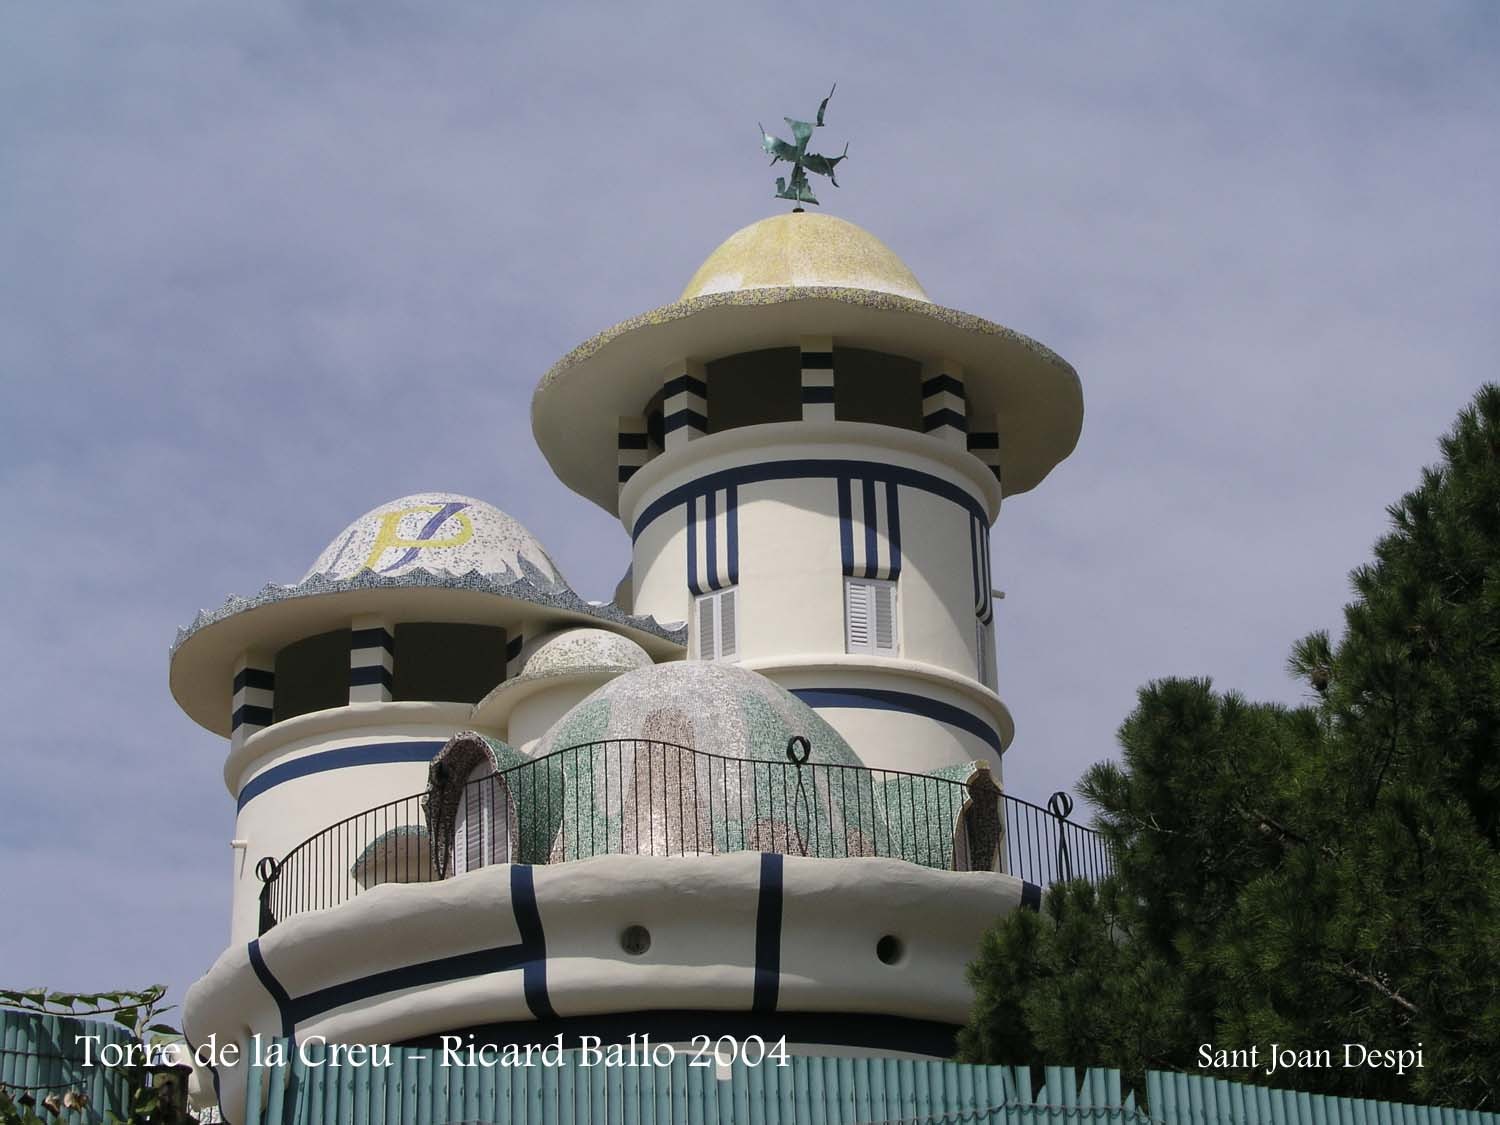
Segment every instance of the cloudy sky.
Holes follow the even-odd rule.
[[[851,151],[825,209],[870,228],[905,259],[936,301],[1006,323],[1051,345],[1080,370],[1088,410],[1078,452],[1035,491],[1008,504],[995,533],[1000,677],[1019,729],[1005,769],[1011,791],[1040,800],[1107,755],[1138,686],[1154,676],[1202,673],[1257,698],[1297,700],[1283,661],[1297,636],[1338,623],[1348,579],[1458,410],[1496,367],[1500,344],[1500,7],[1490,3],[1181,5],[813,4],[206,3],[13,3],[0,14],[0,455],[4,739],[0,751],[0,984],[96,989],[168,981],[178,997],[225,943],[233,806],[220,777],[225,744],[181,716],[166,689],[166,655],[175,627],[226,596],[297,578],[346,521],[383,500],[427,488],[465,492],[497,503],[535,531],[585,597],[608,597],[628,558],[621,528],[555,482],[529,436],[530,389],[557,356],[605,326],[673,298],[704,256],[732,230],[779,210],[754,124],[810,112],[837,78],[827,136]]]

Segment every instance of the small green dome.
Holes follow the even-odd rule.
[[[882,793],[842,737],[803,702],[762,675],[734,664],[680,661],[629,672],[601,687],[559,719],[534,750],[562,780],[562,831],[552,854],[555,861],[608,853],[670,855],[754,851],[815,855],[890,855]],[[788,743],[796,737],[808,740],[808,756],[801,766],[788,757]]]
[[[710,662],[672,662],[631,671],[600,687],[560,718],[534,747],[533,757],[581,744],[620,739],[652,740],[724,757],[785,762],[788,740],[797,736],[808,739],[812,763],[859,765],[858,757],[839,734],[809,706],[761,674],[733,664]]]

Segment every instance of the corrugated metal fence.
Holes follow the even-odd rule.
[[[1049,1067],[1039,1089],[1026,1068],[966,1065],[941,1061],[863,1058],[792,1057],[784,1068],[769,1060],[760,1066],[696,1067],[681,1053],[668,1066],[586,1066],[576,1052],[565,1053],[561,1065],[472,1067],[442,1066],[434,1049],[391,1048],[389,1065],[330,1066],[326,1057],[310,1045],[307,1059],[264,1069],[264,1082],[252,1081],[244,1125],[483,1125],[874,1125],[878,1123],[1004,1123],[1008,1125],[1334,1125],[1500,1125],[1500,1115],[1303,1094],[1259,1088],[1197,1075],[1151,1072],[1148,1077],[1149,1111],[1122,1089],[1118,1071]]]
[[[1290,1092],[1188,1074],[1149,1072],[1145,1106],[1122,1089],[1118,1071],[1048,1067],[1039,1088],[1027,1069],[903,1059],[792,1057],[784,1068],[769,1059],[761,1065],[693,1066],[682,1052],[666,1066],[585,1065],[578,1052],[563,1053],[561,1065],[445,1067],[437,1050],[390,1047],[390,1065],[338,1065],[318,1047],[281,1043],[291,1061],[285,1066],[262,1065],[242,1115],[231,1106],[225,1118],[239,1125],[822,1125],[993,1123],[997,1125],[1178,1125],[1500,1125],[1500,1115]],[[123,1113],[127,1088],[117,1071],[82,1064],[83,1051],[75,1036],[95,1034],[111,1044],[130,1041],[124,1028],[97,1021],[0,1009],[0,1081],[37,1098],[76,1087],[90,1097],[89,1110],[57,1118],[71,1125],[104,1121],[106,1110]]]
[[[129,1090],[121,1074],[99,1065],[84,1066],[84,1044],[77,1042],[77,1036],[98,1035],[101,1043],[131,1043],[131,1034],[121,1026],[107,1022],[0,1008],[0,1084],[8,1087],[15,1098],[27,1093],[36,1100],[39,1114],[48,1116],[40,1107],[45,1096],[74,1089],[82,1091],[90,1101],[85,1112],[68,1111],[56,1120],[70,1124],[103,1121],[108,1110],[124,1116]]]

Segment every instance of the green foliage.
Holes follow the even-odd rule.
[[[79,1017],[109,1016],[129,1031],[136,1044],[153,1044],[158,1036],[177,1037],[177,1031],[159,1020],[171,1008],[163,1004],[167,986],[153,985],[143,990],[96,993],[69,993],[38,988],[16,990],[0,989],[0,1005],[43,1014]],[[88,1098],[79,1090],[54,1091],[8,1090],[0,1085],[0,1125],[30,1125],[57,1121],[66,1110],[86,1108]],[[129,1116],[122,1118],[107,1110],[107,1125],[146,1125],[153,1122],[189,1120],[162,1102],[160,1090],[153,1085],[146,1067],[135,1065],[116,1068],[125,1076],[129,1090]]]
[[[1442,443],[1443,461],[1391,510],[1392,529],[1376,544],[1373,563],[1356,570],[1342,639],[1315,632],[1295,646],[1288,666],[1310,687],[1313,704],[1295,709],[1248,703],[1196,679],[1148,684],[1120,733],[1123,760],[1090,768],[1081,784],[1117,857],[1118,875],[1094,893],[1076,884],[1049,892],[1042,914],[1014,914],[989,935],[970,973],[979,997],[960,1055],[972,1061],[1107,1063],[1137,1075],[1149,1065],[1197,1070],[1199,1044],[1231,1049],[1274,1043],[1340,1052],[1344,1042],[1385,1049],[1422,1047],[1424,1066],[1400,1076],[1385,1068],[1277,1070],[1273,1084],[1343,1094],[1493,1108],[1500,1102],[1500,967],[1500,486],[1500,387],[1485,386]],[[1226,1076],[1266,1082],[1259,1069]]]

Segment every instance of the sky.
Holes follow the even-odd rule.
[[[558,356],[608,325],[674,299],[703,258],[735,229],[780,210],[754,127],[811,112],[836,78],[825,135],[851,152],[823,209],[870,229],[906,261],[935,301],[1001,322],[1048,344],[1080,371],[1087,410],[1078,450],[1034,491],[1007,501],[994,534],[999,681],[1018,728],[1004,768],[1009,791],[1039,802],[1109,756],[1140,685],[1163,675],[1200,675],[1259,700],[1301,701],[1284,663],[1299,636],[1339,625],[1349,580],[1458,411],[1496,370],[1500,344],[1500,5],[1476,3],[1038,4],[518,4],[374,0],[8,4],[0,13],[0,490],[8,532],[1,552],[0,801],[0,985],[88,990],[168,983],[176,1001],[226,943],[233,806],[221,776],[226,744],[181,714],[167,690],[167,646],[198,609],[299,576],[341,527],[381,501],[432,488],[488,499],[531,528],[584,597],[608,599],[629,558],[620,525],[555,481],[529,434],[531,388]]]

